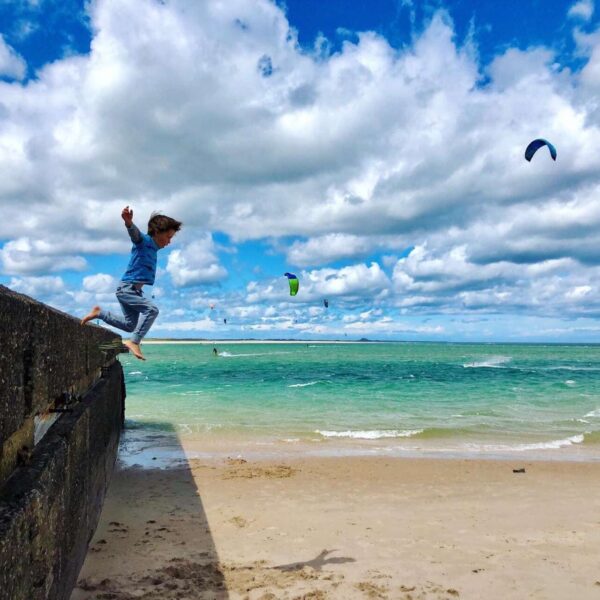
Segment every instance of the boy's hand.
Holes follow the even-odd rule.
[[[129,227],[132,225],[133,221],[133,210],[130,209],[127,205],[122,211],[121,215],[123,220],[124,220],[126,226]]]

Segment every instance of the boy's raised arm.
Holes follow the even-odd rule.
[[[126,206],[122,211],[121,215],[125,223],[127,230],[132,241],[135,244],[139,243],[142,239],[141,232],[133,222],[133,210]]]

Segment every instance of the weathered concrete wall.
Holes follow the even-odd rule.
[[[34,417],[66,404],[73,398],[84,393],[100,376],[102,367],[113,360],[116,352],[104,352],[98,347],[119,337],[107,330],[93,325],[81,326],[79,320],[0,285],[0,485],[11,474],[18,461],[18,454],[25,447],[29,449],[33,448]]]
[[[68,599],[84,559],[89,541],[95,529],[116,456],[123,419],[125,393],[121,365],[115,360],[116,350],[103,351],[99,346],[115,339],[115,335],[96,326],[81,326],[77,320],[0,285],[0,600]],[[41,440],[33,447],[33,429],[36,416],[56,409],[66,410]]]

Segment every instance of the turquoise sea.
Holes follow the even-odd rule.
[[[214,357],[211,343],[145,343],[143,349],[148,361],[142,362],[129,355],[121,355],[127,386],[125,444],[130,458],[145,453],[155,460],[174,455],[184,445],[188,456],[315,455],[375,454],[399,456],[515,457],[600,460],[600,345],[538,345],[407,343],[216,343],[219,355]]]

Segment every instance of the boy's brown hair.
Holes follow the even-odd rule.
[[[158,233],[165,232],[170,230],[179,231],[183,223],[167,216],[156,213],[153,213],[148,223],[148,235],[152,236]]]

